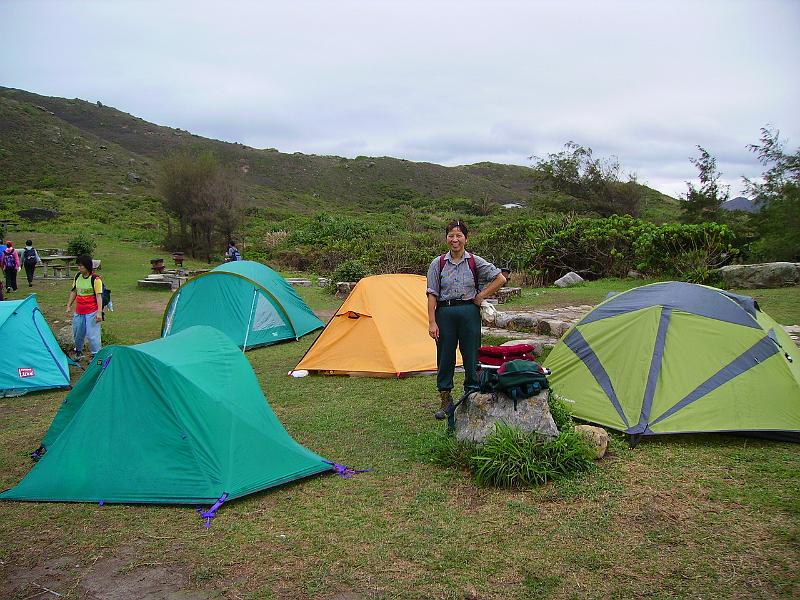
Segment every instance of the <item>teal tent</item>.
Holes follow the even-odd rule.
[[[244,349],[276,343],[288,339],[295,339],[324,326],[286,280],[267,266],[253,261],[237,261],[223,264],[190,280],[176,291],[170,301],[165,312],[162,325],[162,337],[166,337],[195,325],[210,325],[227,334],[239,347]]]
[[[70,386],[70,380],[67,357],[59,346],[38,305],[35,294],[21,300],[0,302],[0,339],[5,343],[0,362],[0,397],[16,396],[32,391],[57,388],[65,388]]]
[[[150,503],[206,503],[235,498],[337,467],[294,441],[279,422],[262,393],[252,367],[238,348],[222,333],[210,327],[197,326],[166,338],[132,346],[110,346],[102,349],[64,401],[37,451],[41,458],[17,486],[0,494],[0,499],[39,501],[72,501]]]

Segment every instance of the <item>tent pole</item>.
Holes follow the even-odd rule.
[[[243,353],[246,352],[248,336],[249,336],[249,332],[252,321],[255,303],[258,291],[257,289],[254,289],[252,302],[251,303],[251,307],[245,337],[243,348]]]

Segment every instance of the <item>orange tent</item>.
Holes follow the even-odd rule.
[[[398,274],[368,276],[359,282],[295,369],[328,374],[374,376],[402,376],[436,371],[436,345],[428,333],[426,278],[418,275]],[[460,353],[456,355],[460,366]]]

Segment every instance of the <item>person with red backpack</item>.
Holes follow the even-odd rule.
[[[446,409],[452,402],[453,379],[456,359],[456,347],[460,347],[465,374],[464,392],[476,391],[480,388],[477,373],[477,355],[480,345],[481,327],[480,304],[506,283],[506,279],[499,268],[478,256],[466,251],[468,231],[466,224],[459,219],[448,223],[445,232],[449,252],[433,259],[428,270],[427,279],[429,334],[437,343],[437,387],[440,398],[440,409],[436,414],[437,418],[444,418]]]
[[[67,314],[73,314],[72,324],[74,345],[75,360],[80,360],[83,356],[84,342],[88,341],[90,356],[90,361],[101,348],[102,295],[103,285],[100,277],[93,273],[93,262],[91,257],[87,255],[79,255],[76,260],[79,273],[75,278],[68,300],[66,308]],[[74,314],[72,307],[75,303]]]
[[[19,257],[11,241],[7,240],[5,249],[0,257],[0,262],[2,266],[5,278],[6,293],[17,290],[17,281],[16,283],[17,274],[21,269]]]

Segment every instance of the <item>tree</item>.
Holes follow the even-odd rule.
[[[761,238],[753,245],[753,252],[762,259],[771,260],[800,261],[800,148],[793,154],[786,154],[784,150],[785,142],[779,139],[779,131],[766,127],[761,129],[760,143],[747,146],[750,150],[757,154],[759,160],[767,169],[762,176],[762,182],[755,182],[743,177],[747,193],[753,197],[762,210],[753,218]]]
[[[687,181],[688,191],[682,206],[683,212],[683,221],[687,223],[699,223],[719,220],[721,205],[729,198],[729,191],[728,186],[723,186],[718,183],[721,175],[716,168],[716,159],[706,150],[698,145],[697,147],[701,155],[697,158],[690,158],[690,162],[698,168],[699,173],[700,187],[696,187],[693,183]]]
[[[617,157],[605,158],[593,158],[592,149],[570,141],[561,152],[548,154],[546,158],[530,157],[535,161],[533,167],[542,173],[556,190],[585,201],[589,209],[604,217],[614,214],[626,214],[637,216],[642,199],[641,189],[632,176],[629,182],[619,181],[620,167]]]
[[[178,221],[179,230],[175,235],[168,220],[167,245],[182,250],[188,248],[192,256],[197,256],[199,251],[210,262],[213,247],[223,247],[226,240],[232,237],[240,218],[241,204],[233,172],[224,168],[213,154],[207,151],[198,153],[185,151],[173,154],[162,161],[157,184],[164,208],[168,215]]]

